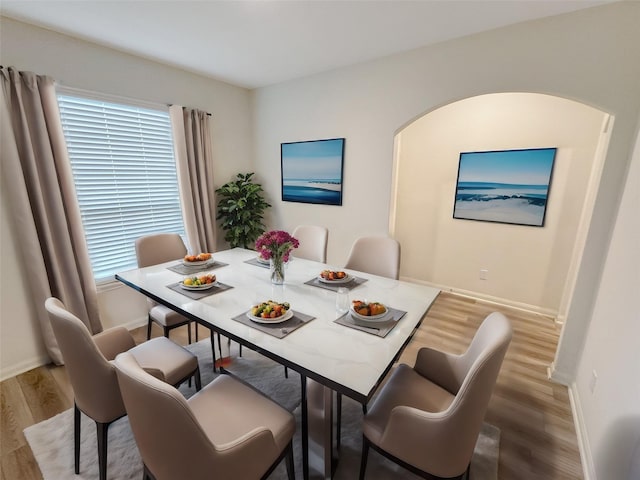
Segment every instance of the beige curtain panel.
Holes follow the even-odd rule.
[[[2,186],[11,212],[15,237],[20,239],[21,259],[25,270],[34,310],[40,325],[45,346],[52,360],[57,364],[64,363],[43,304],[47,297],[54,296],[60,299],[68,309],[85,322],[92,334],[102,331],[98,308],[97,294],[76,197],[72,173],[62,129],[53,79],[28,72],[20,72],[12,68],[1,67],[2,98],[0,102],[1,158]]]
[[[215,235],[215,216],[213,164],[209,118],[207,113],[199,110],[173,105],[170,110],[180,193],[186,232],[188,240],[190,253],[211,252],[215,251],[216,246]]]

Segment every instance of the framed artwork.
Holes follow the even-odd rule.
[[[341,138],[331,139],[285,143],[281,143],[281,159],[282,201],[330,205],[342,205],[342,182],[345,138]]]
[[[557,148],[532,149],[477,152],[464,152],[460,154],[453,218],[543,227],[545,218],[548,196]]]

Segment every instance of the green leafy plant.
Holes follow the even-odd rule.
[[[251,248],[257,239],[266,229],[262,222],[264,210],[272,206],[264,200],[263,195],[264,191],[261,185],[253,182],[252,178],[255,173],[238,173],[237,180],[226,183],[215,191],[219,198],[217,209],[217,220],[222,220],[221,226],[226,233],[224,239],[233,247]]]

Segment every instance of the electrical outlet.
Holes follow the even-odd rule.
[[[483,280],[487,280],[488,278],[488,270],[486,269],[480,269],[479,275],[479,279]]]
[[[591,379],[589,384],[589,388],[591,393],[594,393],[596,387],[598,376],[596,371],[594,370],[593,369]]]

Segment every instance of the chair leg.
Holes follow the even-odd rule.
[[[215,336],[213,331],[211,331],[210,336],[211,347],[212,351],[213,367],[213,372],[216,373],[216,369],[215,362],[216,364],[215,346],[215,342],[214,338]]]
[[[79,474],[80,458],[80,448],[81,426],[81,413],[74,401],[74,457],[75,475]]]
[[[143,463],[143,480],[155,480],[155,478],[146,465],[146,464]]]
[[[341,443],[341,421],[342,401],[342,397],[341,393],[337,392],[336,393],[336,447],[339,452]]]
[[[108,432],[109,424],[107,423],[96,422],[97,432],[98,455],[99,467],[99,480],[106,480],[107,476],[107,454]]]
[[[187,331],[188,337],[188,344],[191,344],[192,342],[191,327],[191,323],[187,323],[187,327],[188,333]]]
[[[293,446],[291,441],[287,447],[286,462],[286,468],[288,480],[295,480],[294,460],[293,451]]]
[[[287,378],[289,378],[288,375],[288,367],[286,366],[284,366],[284,372],[285,378],[289,379]]]
[[[199,367],[198,367],[194,373],[195,382],[195,386],[197,391],[200,391],[202,387],[201,382],[201,377]]]
[[[147,339],[148,341],[151,337],[152,319],[150,315],[148,315],[147,334]]]
[[[163,326],[163,333],[164,337],[169,338],[169,335],[170,329],[165,326]]]
[[[359,480],[364,480],[368,457],[369,446],[369,442],[363,434],[362,443],[361,464],[360,469]]]
[[[242,344],[239,344],[239,357],[242,357]]]
[[[195,324],[195,339],[197,343],[199,340],[198,326],[198,322],[194,322]]]

